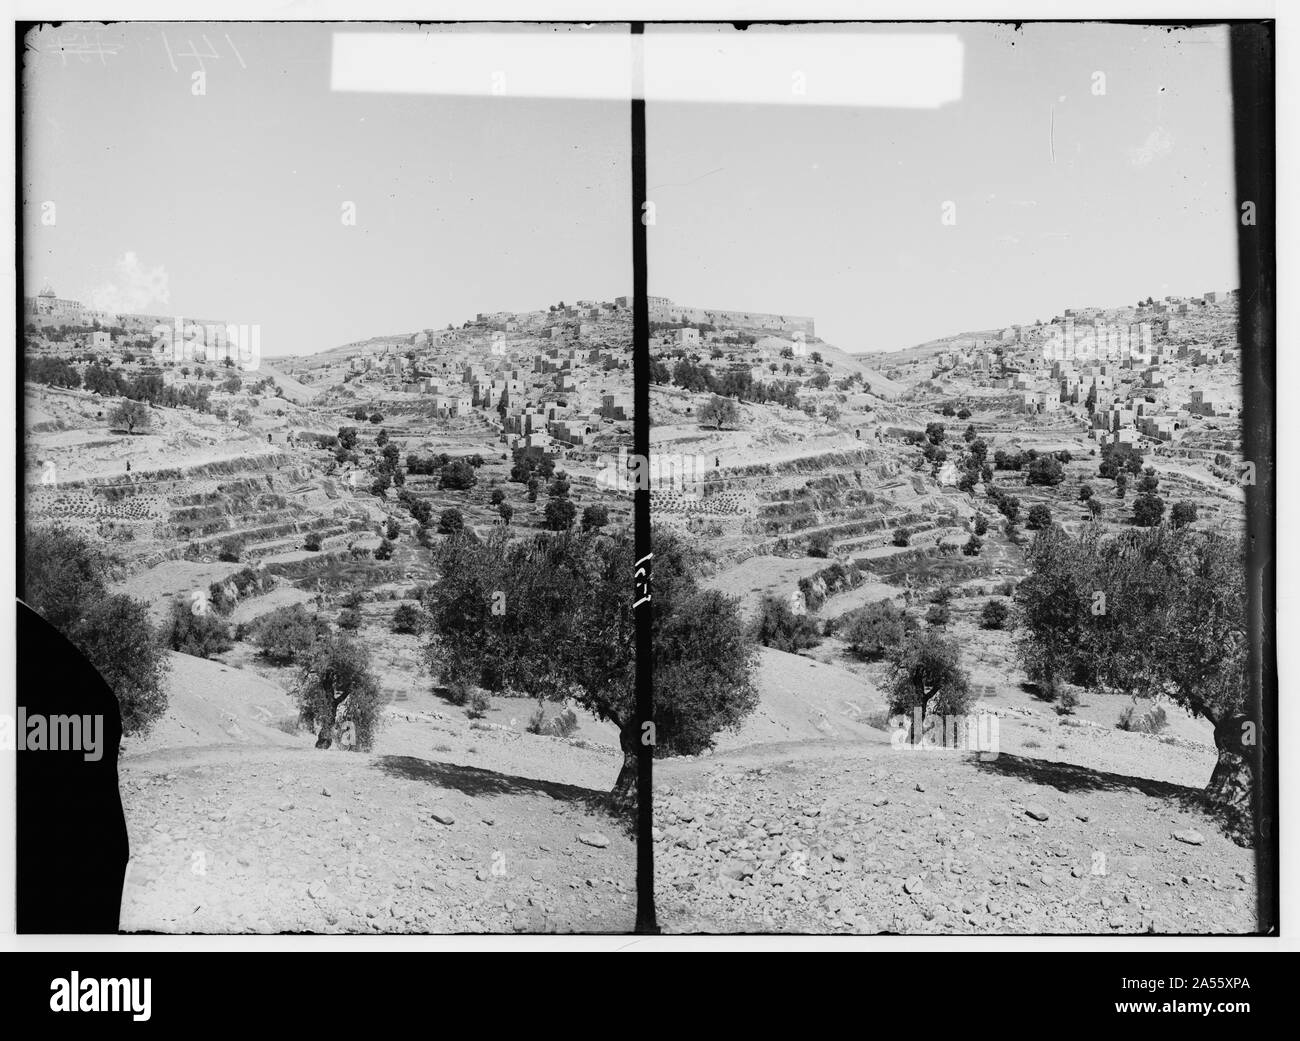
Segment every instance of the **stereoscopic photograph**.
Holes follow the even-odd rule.
[[[821,937],[1252,936],[1278,931],[1278,739],[1273,587],[1275,354],[1271,23],[1001,22],[120,22],[17,25],[18,175],[16,898],[19,933],[644,935]]]

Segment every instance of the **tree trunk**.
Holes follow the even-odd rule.
[[[634,728],[620,732],[620,742],[624,757],[623,763],[609,798],[611,811],[617,814],[628,813],[635,813],[638,801],[637,788],[639,774],[637,740],[639,731]]]
[[[336,719],[337,704],[333,704],[329,707],[327,717],[323,717],[315,746],[318,749],[327,749],[331,747]]]
[[[1244,725],[1250,722],[1247,717],[1233,714],[1220,719],[1215,726],[1215,741],[1218,759],[1205,793],[1214,805],[1228,814],[1233,838],[1241,845],[1253,845],[1257,829],[1254,820],[1255,756],[1256,748],[1243,744]]]

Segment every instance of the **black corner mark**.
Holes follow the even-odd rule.
[[[28,722],[22,734],[15,731],[17,812],[16,877],[17,932],[22,933],[110,933],[118,931],[122,890],[129,853],[129,842],[118,785],[117,765],[122,729],[117,698],[94,668],[61,633],[20,601],[17,612],[18,720]],[[87,748],[24,748],[28,734],[44,728],[49,744],[46,722],[57,717],[98,718],[98,747],[88,753]]]

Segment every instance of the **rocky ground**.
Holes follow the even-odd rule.
[[[633,838],[603,808],[620,761],[616,750],[592,740],[543,737],[522,731],[531,705],[504,705],[485,720],[469,720],[461,710],[418,703],[391,707],[372,753],[314,749],[311,735],[292,732],[290,704],[283,690],[244,670],[174,654],[169,712],[149,741],[129,743],[120,766],[120,781],[132,850],[121,914],[124,931],[231,933],[302,932],[630,932],[635,918],[635,850]],[[205,673],[223,671],[218,685]]]
[[[656,765],[655,878],[659,922],[670,932],[929,933],[1013,934],[1246,933],[1254,928],[1254,853],[1232,843],[1199,807],[1195,789],[1004,754],[989,763],[964,753],[894,749],[883,732],[877,740],[757,746],[716,757]]]

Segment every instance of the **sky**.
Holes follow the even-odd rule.
[[[843,31],[954,34],[961,44],[960,100],[931,109],[820,104],[815,85],[824,69],[808,69],[804,95],[791,104],[648,103],[647,115],[648,194],[655,204],[655,224],[649,230],[650,293],[688,305],[813,316],[822,339],[851,352],[899,349],[945,335],[1049,318],[1068,307],[1133,303],[1148,296],[1197,294],[1237,286],[1230,78],[1226,30],[1068,24],[1009,26],[952,23]],[[735,37],[732,27],[691,27],[689,31]],[[943,224],[944,203],[952,203],[955,223]],[[853,61],[851,46],[826,61]],[[822,27],[761,29],[789,34]]]
[[[527,311],[578,298],[608,299],[631,292],[629,104],[625,101],[539,100],[505,96],[460,97],[331,91],[331,28],[317,25],[151,24],[41,28],[28,37],[24,58],[24,292],[32,296],[48,283],[61,296],[120,310],[260,325],[265,356],[311,353],[369,337],[461,323],[482,310]],[[415,32],[398,26],[347,24],[347,32]],[[205,93],[196,96],[193,75],[203,67]],[[355,205],[355,225],[343,223],[347,203]]]

